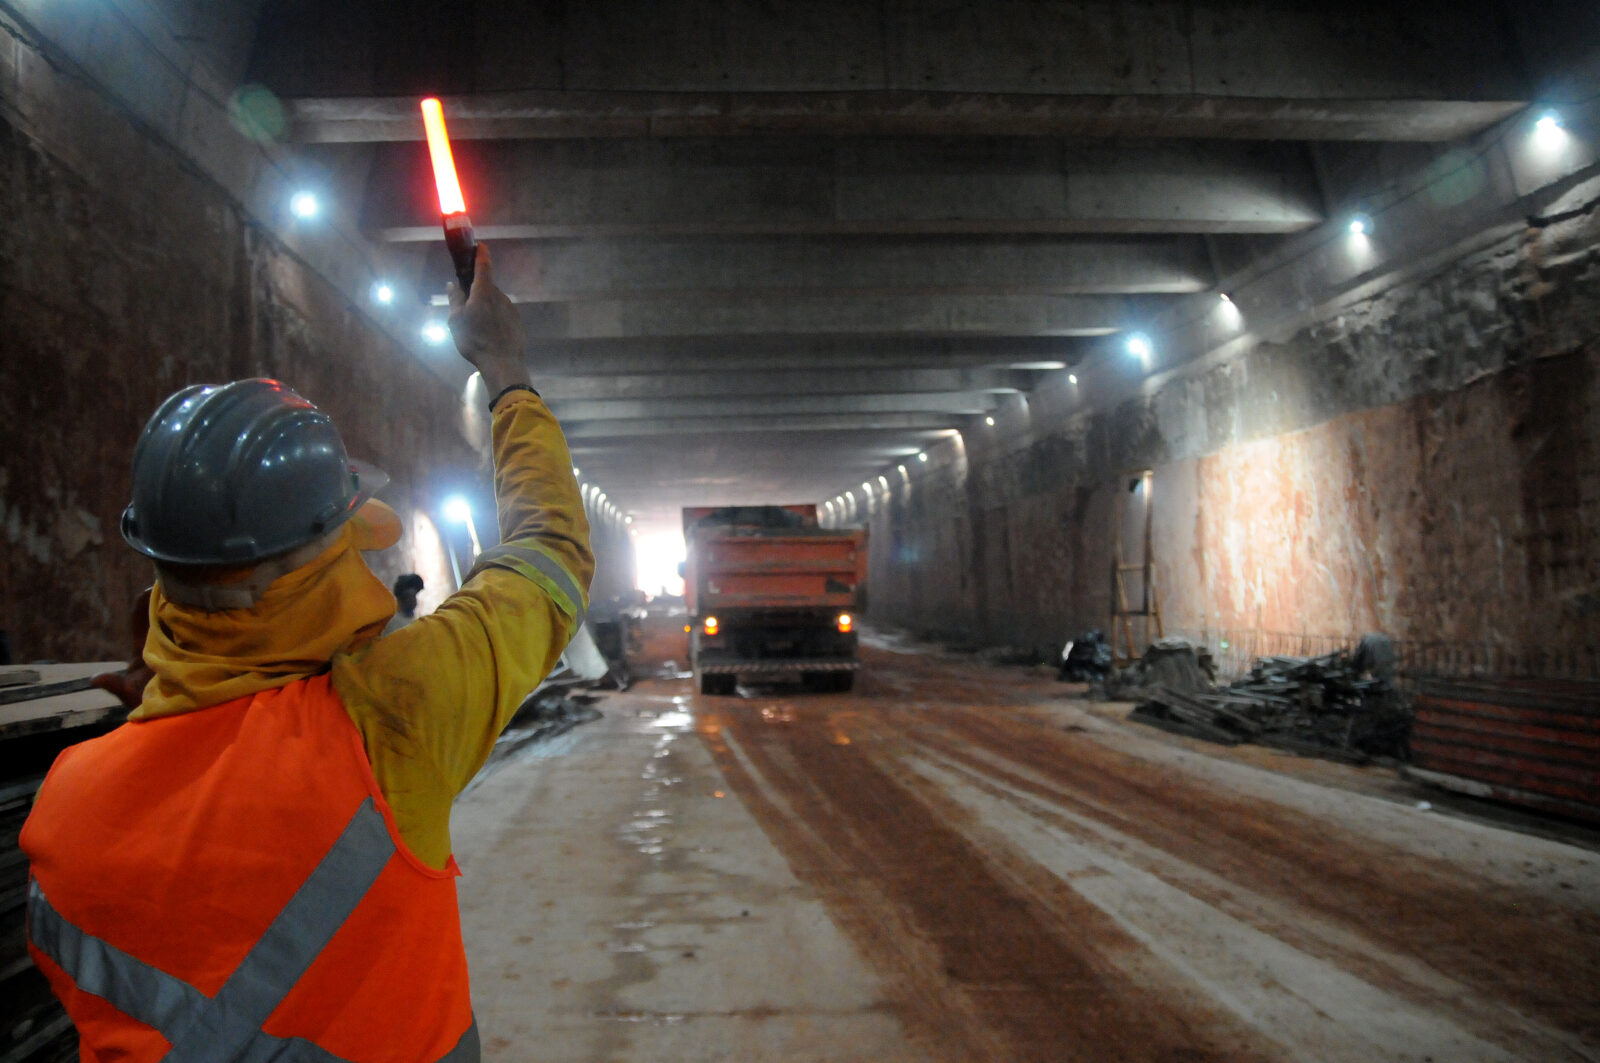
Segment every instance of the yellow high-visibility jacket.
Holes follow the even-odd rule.
[[[538,396],[517,390],[503,398],[493,413],[492,434],[499,527],[502,543],[513,550],[483,565],[432,614],[333,662],[333,685],[362,736],[376,777],[408,845],[429,866],[443,867],[451,851],[448,828],[451,803],[482,767],[514,711],[552,669],[582,621],[594,568],[587,521],[569,450],[557,421]]]

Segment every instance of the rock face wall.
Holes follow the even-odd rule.
[[[1005,411],[998,426],[943,445],[873,505],[872,614],[885,620],[938,634],[1045,648],[1085,628],[1107,627],[1112,552],[1120,538],[1124,562],[1143,558],[1145,491],[1152,506],[1151,541],[1167,630],[1262,649],[1334,641],[1381,629],[1437,661],[1590,674],[1600,639],[1600,232],[1592,197],[1587,206],[1359,303],[1279,344],[1261,344],[1222,362],[1177,373],[1146,395],[1101,412],[1074,412],[1066,391],[1034,396],[1032,407]]]

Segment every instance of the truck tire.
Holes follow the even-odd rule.
[[[700,691],[703,695],[716,696],[729,696],[736,693],[737,676],[722,674],[702,674],[699,678]]]
[[[851,688],[854,673],[846,671],[814,671],[803,673],[802,682],[806,690],[816,692],[848,692]]]

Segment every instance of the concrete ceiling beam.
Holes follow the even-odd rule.
[[[546,339],[596,339],[646,337],[847,335],[863,337],[988,335],[993,336],[1084,337],[1105,336],[1123,329],[1130,319],[1126,302],[1117,296],[831,296],[794,299],[766,296],[742,300],[696,299],[641,301],[599,300],[569,303],[519,304],[531,347]]]
[[[720,436],[739,434],[766,436],[776,433],[868,433],[930,433],[951,428],[959,418],[954,415],[918,413],[836,413],[809,415],[752,415],[716,417],[687,416],[643,418],[631,420],[563,424],[566,438],[579,444],[586,441],[653,436],[676,436],[687,435]]]
[[[552,302],[599,298],[661,298],[687,295],[743,298],[753,294],[1034,294],[1182,294],[1208,290],[1215,282],[1203,240],[1196,236],[1102,238],[1051,237],[813,238],[499,241],[494,246],[497,282],[517,301]],[[431,265],[441,276],[449,271],[441,254]]]
[[[647,400],[693,398],[811,395],[849,395],[1027,391],[1039,374],[1030,371],[982,369],[866,370],[823,372],[693,373],[580,376],[540,380],[539,391],[550,404],[602,400]]]
[[[978,137],[952,140],[886,138],[467,142],[456,154],[478,235],[485,240],[681,236],[846,236],[951,234],[1280,233],[1300,231],[1323,220],[1321,197],[1307,151],[1293,143],[1137,140],[1109,141]],[[363,226],[391,241],[439,240],[431,171],[421,144],[377,145],[363,213]]]
[[[920,119],[924,110],[948,119],[1005,118],[991,98],[1018,98],[1012,108],[1027,117],[1029,99],[1060,100],[1069,118],[1081,98],[1088,113],[1190,111],[1195,122],[1207,117],[1206,101],[1265,101],[1332,107],[1351,101],[1498,101],[1530,98],[1521,52],[1545,29],[1577,36],[1560,4],[1517,4],[1540,12],[1509,20],[1502,0],[1343,0],[1336,4],[1169,0],[1115,4],[1092,0],[962,0],[933,4],[894,0],[829,0],[779,5],[766,0],[544,0],[515,4],[401,4],[386,0],[278,0],[263,7],[249,76],[287,97],[415,97],[423,93],[512,92],[525,98],[522,109],[542,112],[538,96],[595,95],[588,108],[554,108],[558,121],[651,122],[647,135],[661,136],[678,120],[760,132],[808,117]]]
[[[705,93],[526,91],[472,94],[445,98],[453,140],[754,136],[1037,136],[1444,142],[1474,134],[1526,106],[1522,100],[1420,99],[1298,99],[1187,95],[1069,95],[931,92]],[[415,96],[395,97],[307,97],[287,101],[293,140],[303,143],[343,143],[422,140]]]
[[[583,340],[540,339],[530,343],[528,366],[540,384],[565,378],[647,376],[665,380],[684,374],[739,374],[800,373],[833,375],[839,370],[926,370],[972,368],[1060,368],[1076,363],[1094,349],[1095,341],[1068,337],[845,337],[821,335],[789,336],[693,337]]]
[[[919,414],[966,415],[985,413],[996,408],[995,395],[986,392],[853,395],[732,396],[719,398],[690,398],[571,400],[550,403],[551,409],[563,423],[620,422],[666,418],[733,418],[746,416]]]

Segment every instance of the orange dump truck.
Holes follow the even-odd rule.
[[[836,531],[819,528],[815,505],[685,508],[683,518],[688,557],[684,569],[692,665],[702,693],[731,695],[740,676],[763,677],[798,675],[808,687],[820,690],[849,690],[858,664],[854,614],[865,582],[867,558],[865,530]]]

